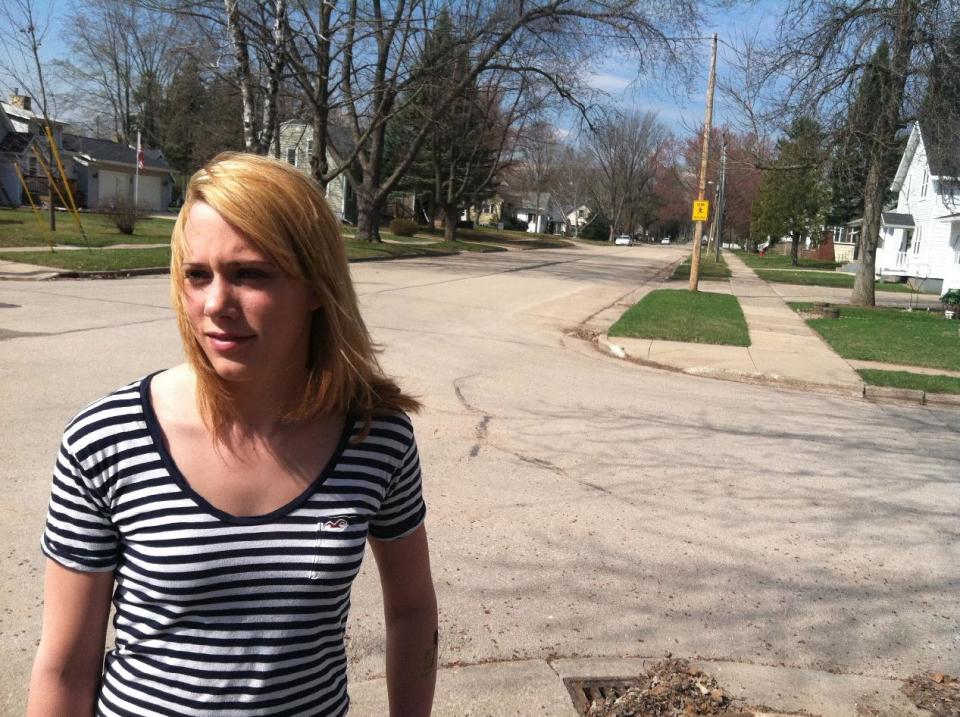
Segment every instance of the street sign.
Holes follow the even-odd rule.
[[[709,209],[709,201],[705,200],[693,201],[692,221],[705,221],[708,219]]]

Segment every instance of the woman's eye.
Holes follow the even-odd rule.
[[[237,277],[242,280],[254,280],[267,278],[268,275],[266,271],[252,268],[245,268],[237,270]]]
[[[184,276],[186,280],[194,282],[204,280],[209,277],[209,273],[205,271],[197,269],[189,269],[184,272]]]

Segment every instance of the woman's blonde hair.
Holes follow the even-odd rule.
[[[258,155],[222,152],[191,177],[172,235],[171,294],[187,358],[198,379],[197,397],[201,414],[211,430],[220,435],[234,414],[226,382],[217,375],[194,334],[184,304],[185,227],[192,207],[199,202],[208,205],[289,276],[303,281],[320,300],[321,307],[312,313],[307,363],[308,376],[300,402],[284,416],[290,421],[303,420],[331,411],[342,411],[370,421],[375,414],[386,410],[416,411],[420,404],[385,376],[376,356],[377,350],[361,317],[338,224],[328,206],[322,189],[315,181],[285,163]]]

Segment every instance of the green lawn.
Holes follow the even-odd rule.
[[[57,232],[49,232],[49,212],[42,212],[40,221],[31,210],[0,211],[0,248],[33,246],[42,247],[48,246],[52,235],[54,244],[84,246],[86,245],[71,214],[66,212],[56,212]],[[115,244],[148,244],[169,242],[174,223],[168,219],[144,219],[138,222],[133,235],[123,235],[118,231],[109,217],[103,214],[81,213],[81,222],[91,246],[97,247]]]
[[[769,282],[786,283],[790,284],[822,286],[840,288],[853,288],[855,279],[853,275],[830,272],[812,271],[808,270],[792,271],[769,270],[755,269],[755,273],[762,279]],[[903,284],[876,282],[876,290],[881,291],[907,293],[911,292],[910,286]]]
[[[61,250],[53,252],[46,250],[23,252],[0,252],[0,259],[74,271],[108,271],[164,267],[170,264],[170,250],[166,248],[132,249],[98,249],[90,250]],[[445,255],[462,252],[487,252],[504,251],[500,248],[458,241],[450,242],[440,242],[427,245],[419,244],[366,243],[348,239],[345,243],[349,260],[419,256],[430,256]]]
[[[660,289],[650,292],[639,302],[625,312],[609,331],[610,336],[651,338],[686,342],[748,346],[750,342],[747,325],[737,298],[731,295],[681,290]]]
[[[735,254],[748,266],[755,269],[764,269],[833,270],[842,263],[838,262],[824,261],[799,258],[797,267],[792,267],[790,256],[775,254],[768,254],[762,257],[757,253],[740,251]]]
[[[731,272],[725,261],[722,254],[718,263],[715,259],[715,255],[703,252],[701,256],[699,268],[699,278],[704,279],[724,279],[731,277]],[[690,270],[691,256],[688,256],[686,260],[676,268],[671,278],[674,279],[688,279],[690,275]]]
[[[111,271],[167,267],[170,262],[170,248],[150,248],[148,249],[109,249],[75,250],[20,252],[0,252],[0,259],[73,271]]]
[[[498,230],[494,228],[480,228],[473,229],[456,229],[456,236],[461,240],[469,240],[486,242],[527,249],[557,248],[568,247],[573,244],[562,237],[552,235],[510,230]]]
[[[960,322],[945,319],[941,313],[933,312],[840,306],[840,319],[811,318],[806,322],[818,332],[837,353],[845,358],[960,371]],[[790,304],[800,311],[810,310],[812,304]]]
[[[912,389],[932,393],[960,394],[960,378],[946,375],[930,375],[899,371],[890,371],[870,369],[857,370],[866,383],[873,385]]]

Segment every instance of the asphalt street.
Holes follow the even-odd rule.
[[[855,399],[713,380],[637,366],[601,354],[572,331],[682,257],[680,249],[659,246],[579,248],[359,264],[352,267],[368,326],[384,350],[382,363],[425,403],[415,421],[422,458],[434,572],[440,604],[443,665],[553,658],[652,656],[665,654],[888,677],[933,669],[956,674],[960,665],[960,529],[960,427],[955,410],[872,404]],[[124,280],[0,283],[0,462],[7,498],[0,509],[5,540],[0,603],[0,713],[21,714],[29,669],[39,632],[42,562],[39,544],[53,459],[64,423],[85,404],[127,381],[177,362],[180,354],[165,276]],[[381,606],[372,559],[367,561],[355,587],[349,632],[352,679],[360,681],[383,674]]]

